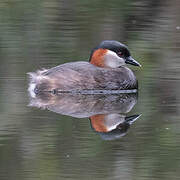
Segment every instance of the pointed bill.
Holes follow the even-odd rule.
[[[126,58],[125,61],[126,64],[131,64],[132,65],[141,67],[141,64],[139,63],[134,59],[130,56]]]

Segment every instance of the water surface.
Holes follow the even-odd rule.
[[[28,1],[18,0],[1,0],[0,5],[0,57],[1,61],[0,72],[0,180],[53,179],[143,179],[179,179],[180,173],[180,159],[178,155],[180,151],[179,141],[180,137],[180,97],[179,93],[180,87],[180,16],[179,8],[180,4],[177,0],[168,1],[142,0],[133,1],[129,0],[95,1],[89,1],[37,0]],[[87,114],[81,117],[73,116],[69,111],[57,112],[57,110],[45,108],[45,109],[29,106],[30,100],[27,92],[28,82],[26,73],[42,68],[50,68],[62,63],[81,60],[88,60],[90,50],[104,39],[112,39],[120,41],[128,46],[133,57],[142,64],[142,68],[128,66],[134,70],[139,82],[139,91],[137,101],[129,112],[122,112],[119,103],[115,108],[113,119],[121,119],[135,115],[142,114],[139,118],[128,127],[122,136],[108,140],[93,127],[91,118]],[[90,98],[89,102],[94,102],[98,99],[113,103],[116,98],[103,98]],[[84,112],[90,113],[87,108],[90,103],[85,104],[81,103]],[[100,114],[108,114],[107,109]],[[102,106],[98,106],[99,110],[104,110]],[[93,112],[98,109],[94,107]],[[116,103],[121,102],[117,99]]]

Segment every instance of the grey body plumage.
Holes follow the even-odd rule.
[[[48,70],[39,71],[32,75],[30,72],[31,79],[31,83],[36,83],[35,92],[37,93],[45,91],[57,92],[64,91],[68,92],[72,91],[93,90],[120,90],[133,89],[137,89],[137,82],[136,78],[133,73],[129,68],[124,66],[117,68],[101,68],[93,65],[87,62],[78,62],[66,63],[50,69]]]

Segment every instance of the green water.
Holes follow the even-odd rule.
[[[176,0],[114,0],[110,1],[64,0],[0,0],[0,7],[0,137],[0,180],[32,180],[41,179],[46,180],[73,179],[112,179],[141,180],[179,179],[180,173],[180,147],[179,143],[180,135],[180,19],[180,2]],[[76,116],[66,109],[57,110],[56,107],[61,108],[67,100],[61,101],[61,105],[45,109],[29,106],[30,100],[27,92],[28,80],[26,73],[43,68],[50,68],[65,62],[88,60],[91,49],[104,39],[114,39],[128,45],[133,57],[142,64],[142,68],[132,67],[139,81],[139,90],[137,102],[128,112],[121,112],[122,108],[119,100],[108,97],[90,99],[86,105],[80,102],[81,118]],[[90,117],[97,111],[104,113],[113,113],[128,116],[142,114],[127,130],[122,136],[113,140],[105,140],[102,134],[93,129]],[[91,101],[98,102],[102,105],[95,108],[89,107]],[[103,103],[109,108],[104,110]],[[114,106],[114,100],[118,105]]]

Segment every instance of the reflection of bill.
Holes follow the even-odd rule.
[[[131,124],[135,121],[141,116],[139,115],[135,115],[127,117],[125,115],[119,114],[98,114],[100,115],[95,115],[90,117],[90,119],[91,127],[98,133],[99,133],[103,140],[111,140],[119,138],[125,135]]]
[[[82,118],[89,117],[91,124],[92,128],[98,133],[99,133],[102,138],[108,140],[115,139],[124,136],[132,123],[137,119],[138,119],[139,115],[136,115],[128,117],[125,115],[133,108],[137,101],[137,93],[127,94],[96,94],[87,95],[83,94],[73,94],[67,93],[55,95],[50,93],[44,93],[36,96],[35,98],[31,97],[29,105],[40,108],[49,110],[57,113],[74,117],[78,118]]]

